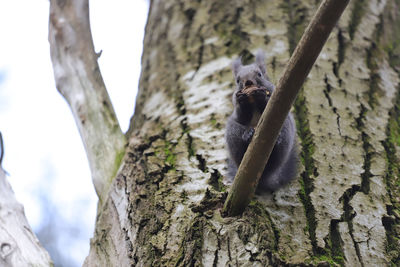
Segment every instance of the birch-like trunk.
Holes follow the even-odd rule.
[[[234,85],[230,67],[230,62],[240,54],[246,59],[258,48],[265,50],[269,76],[276,82],[304,29],[319,3],[309,0],[229,1],[152,0],[145,35],[141,78],[135,113],[127,136],[129,144],[118,172],[98,211],[95,232],[85,266],[283,266],[293,264],[319,266],[394,266],[400,264],[400,181],[399,177],[400,113],[400,36],[400,4],[398,0],[353,0],[334,29],[293,108],[297,123],[302,164],[298,179],[271,195],[258,196],[240,217],[224,218],[220,214],[227,187],[223,182],[226,171],[226,153],[223,136],[226,119],[232,110],[231,97]]]
[[[1,165],[4,154],[3,140],[0,132],[0,267],[33,266],[41,267],[50,266],[54,266],[47,251],[42,247],[39,241],[29,225],[25,216],[24,207],[17,201],[14,193],[6,177],[7,173],[3,169]]]

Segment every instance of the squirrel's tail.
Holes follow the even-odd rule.
[[[268,177],[261,177],[257,190],[258,193],[263,192],[270,192],[275,191],[288,183],[295,178],[298,172],[299,161],[298,157],[297,148],[295,145],[292,152],[289,155],[286,162],[282,165],[280,170],[276,173],[274,173]],[[268,174],[264,170],[263,176]]]

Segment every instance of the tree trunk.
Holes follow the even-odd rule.
[[[400,0],[353,0],[332,33],[295,104],[294,111],[297,123],[302,165],[297,179],[285,187],[270,195],[257,196],[241,216],[228,218],[221,217],[221,209],[229,186],[223,185],[227,155],[223,138],[226,119],[232,110],[231,97],[234,85],[230,67],[231,61],[241,53],[246,61],[258,47],[266,51],[269,76],[276,82],[283,68],[318,4],[312,0],[258,1],[192,1],[152,0],[145,35],[140,86],[135,112],[127,136],[129,144],[121,166],[98,213],[95,232],[85,266],[274,266],[295,265],[394,266],[400,264],[400,181],[399,177],[400,137],[400,97],[397,91],[400,87]]]

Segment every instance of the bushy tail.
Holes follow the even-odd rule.
[[[296,177],[298,170],[299,159],[298,158],[297,148],[293,146],[293,151],[289,155],[285,164],[283,164],[279,172],[275,173],[268,177],[264,177],[264,179],[260,179],[259,185],[257,189],[257,193],[264,192],[270,192],[275,191],[288,183]],[[263,172],[263,176],[265,175]]]

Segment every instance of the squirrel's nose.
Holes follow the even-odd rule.
[[[245,83],[245,87],[250,86],[255,84],[251,81],[251,80],[247,80]]]

